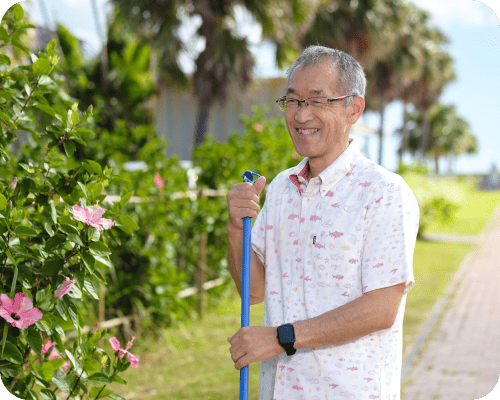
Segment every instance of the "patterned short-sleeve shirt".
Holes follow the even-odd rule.
[[[415,196],[402,178],[364,157],[360,152],[356,140],[350,139],[350,145],[330,166],[308,182],[307,156],[296,166],[280,173],[271,183],[266,194],[266,200],[252,228],[252,247],[265,266],[265,303],[264,326],[275,326],[315,317],[352,301],[367,292],[405,282],[406,288],[395,322],[391,328],[385,329],[341,345],[310,349],[298,349],[293,356],[281,355],[261,362],[259,400],[383,399],[391,400],[400,399],[400,382],[402,359],[402,326],[407,293],[414,284],[412,261],[418,228],[419,210]]]

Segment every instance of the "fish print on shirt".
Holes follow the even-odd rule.
[[[271,182],[266,195],[266,200],[252,228],[252,247],[264,264],[266,271],[266,284],[264,326],[275,326],[315,317],[349,302],[369,291],[405,282],[407,293],[414,283],[412,259],[418,225],[418,205],[413,194],[402,178],[386,170],[362,156],[355,140],[351,140],[350,145],[338,159],[316,177],[307,182],[307,157],[295,167],[282,172]],[[393,327],[342,345],[313,349],[299,349],[294,356],[281,355],[261,362],[259,400],[270,400],[327,398],[332,399],[363,399],[375,396],[384,400],[399,399],[398,395],[402,353],[402,326],[406,297],[404,295]]]

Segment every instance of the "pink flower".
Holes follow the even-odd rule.
[[[110,345],[111,343],[112,348],[115,352],[119,352],[119,358],[122,359],[126,353],[127,354],[128,354],[127,358],[129,362],[130,362],[132,367],[138,367],[138,363],[139,361],[136,356],[127,351],[132,347],[133,343],[133,341],[137,338],[134,336],[132,336],[132,340],[127,343],[126,348],[127,349],[122,349],[120,348],[120,344],[116,337],[113,337],[109,339]]]
[[[261,132],[264,128],[264,126],[262,124],[258,123],[257,123],[253,125],[253,127],[256,131]]]
[[[52,349],[51,354],[50,354],[48,359],[49,361],[55,359],[62,358],[58,353],[55,348],[56,347],[53,347],[55,343],[54,343],[49,340],[42,348],[42,353],[41,351],[42,357],[51,347]],[[66,371],[69,366],[70,362],[68,359],[62,366]]]
[[[12,191],[14,191],[16,187],[18,179],[16,178],[18,177],[14,177],[11,181],[11,183],[9,185],[9,189]]]
[[[73,285],[76,281],[76,279],[70,279],[69,277],[65,277],[64,281],[57,287],[54,293],[54,298],[59,298],[68,293],[71,289]]]
[[[17,292],[14,300],[10,299],[6,294],[0,294],[0,316],[2,317],[14,327],[17,327],[21,329],[26,329],[44,316],[38,308],[33,308],[33,304],[30,298],[21,292]]]
[[[160,189],[163,189],[164,185],[164,181],[161,177],[159,173],[155,173],[154,180],[155,185]]]
[[[101,218],[105,211],[104,209],[98,206],[91,206],[84,208],[78,205],[73,205],[72,210],[73,218],[93,227],[99,230],[109,229],[113,226],[114,222],[109,219]]]

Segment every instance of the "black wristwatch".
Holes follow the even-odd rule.
[[[277,338],[280,344],[285,350],[288,356],[294,355],[296,353],[296,349],[294,348],[295,338],[294,329],[292,324],[285,324],[278,327],[277,332]]]

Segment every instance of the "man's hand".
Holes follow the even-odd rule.
[[[228,337],[227,340],[231,345],[230,349],[231,357],[235,363],[235,367],[238,371],[253,362],[257,362],[277,356],[285,351],[278,342],[277,337],[277,327],[248,326],[242,328],[232,337]]]

